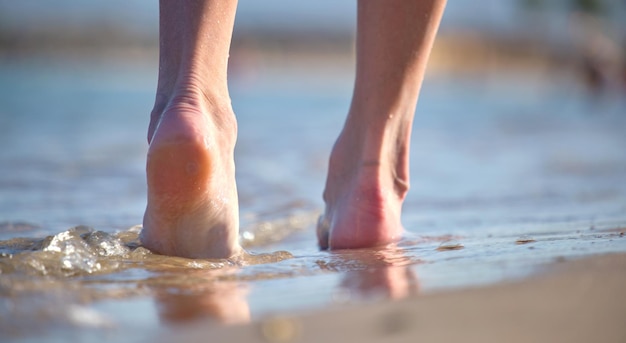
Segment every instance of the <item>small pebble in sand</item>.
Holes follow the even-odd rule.
[[[459,250],[464,248],[463,244],[457,241],[453,240],[448,240],[443,242],[438,246],[437,250],[440,251]]]
[[[384,335],[391,335],[401,333],[409,330],[415,326],[415,321],[412,314],[408,312],[404,311],[396,311],[387,314],[380,319],[381,330]]]
[[[526,244],[534,242],[536,242],[536,240],[530,236],[526,235],[522,235],[517,239],[515,243],[518,245]]]

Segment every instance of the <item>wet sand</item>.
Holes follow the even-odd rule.
[[[488,341],[524,342],[626,342],[626,299],[623,295],[626,284],[626,254],[609,254],[553,264],[546,267],[543,273],[519,282],[417,296],[394,302],[383,302],[345,307],[333,307],[318,312],[296,315],[266,317],[250,324],[238,326],[212,326],[202,322],[174,330],[157,341],[197,342],[210,336],[212,341],[235,342],[340,342],[445,341],[481,342]]]
[[[0,114],[0,145],[12,148],[0,150],[0,317],[0,341],[115,341],[164,340],[163,332],[193,336],[272,341],[318,341],[341,334],[345,341],[375,339],[417,340],[421,337],[471,340],[490,334],[522,339],[545,334],[544,327],[581,339],[589,338],[576,330],[618,335],[617,315],[605,321],[600,315],[621,304],[611,301],[625,282],[603,279],[619,277],[618,268],[596,269],[573,280],[561,277],[565,263],[551,263],[626,252],[626,169],[625,102],[619,97],[592,98],[570,78],[513,72],[487,76],[433,76],[424,87],[414,128],[411,169],[413,186],[402,213],[408,240],[388,251],[321,252],[316,248],[314,229],[319,211],[328,153],[345,116],[352,84],[351,66],[338,65],[279,68],[239,68],[231,87],[240,125],[237,158],[243,243],[253,254],[286,251],[293,257],[244,265],[221,262],[185,260],[151,255],[133,243],[145,206],[145,129],[148,109],[153,101],[154,65],[107,64],[94,71],[93,64],[26,62],[0,65],[3,110]],[[283,313],[297,317],[297,323],[267,319]],[[219,326],[219,322],[230,322],[253,321],[237,328]],[[90,232],[70,232],[80,223],[97,230]],[[397,303],[380,303],[384,298],[409,295]],[[197,320],[202,323],[197,332],[192,326]]]

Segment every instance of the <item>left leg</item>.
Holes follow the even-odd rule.
[[[236,119],[231,107],[227,83],[227,63],[236,9],[237,0],[160,0],[160,55],[157,94],[148,132],[149,146],[146,169],[148,192],[141,239],[143,246],[157,253],[192,258],[229,258],[241,252],[238,240],[238,200],[235,179],[234,150],[237,132]]]

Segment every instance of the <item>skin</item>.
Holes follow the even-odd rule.
[[[237,1],[193,1],[161,0],[160,5],[160,43],[159,76],[156,98],[148,133],[149,148],[147,162],[148,201],[140,238],[143,245],[156,253],[193,258],[224,258],[234,256],[241,251],[238,242],[238,203],[233,155],[237,132],[237,123],[231,106],[227,85],[227,71],[228,55]]]
[[[401,207],[409,188],[409,147],[412,123],[418,96],[428,59],[445,5],[445,1],[379,1],[363,0],[358,2],[356,77],[352,102],[344,127],[331,153],[327,181],[323,197],[326,204],[325,212],[318,225],[318,239],[320,247],[333,249],[360,248],[384,245],[399,240],[403,230],[400,220]]]
[[[160,0],[160,65],[156,99],[148,132],[149,149],[147,159],[148,200],[141,237],[142,245],[157,253],[193,258],[229,258],[242,252],[238,242],[238,206],[233,154],[237,133],[237,124],[230,102],[227,84],[227,62],[237,3],[233,0]],[[332,150],[325,190],[323,196],[326,206],[317,229],[318,241],[321,248],[340,249],[378,246],[398,241],[403,231],[400,219],[401,208],[409,187],[409,143],[414,112],[426,65],[445,5],[445,0],[360,0],[358,4],[357,59],[356,78],[352,102],[344,127]]]

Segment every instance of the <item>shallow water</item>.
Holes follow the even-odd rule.
[[[139,245],[136,239],[145,203],[145,129],[155,81],[154,65],[65,63],[31,62],[0,64],[0,194],[0,334],[16,341],[79,338],[83,340],[136,339],[161,329],[204,318],[216,322],[243,322],[273,313],[301,311],[337,304],[371,301],[518,279],[534,273],[550,262],[608,252],[626,251],[626,134],[625,105],[617,94],[593,99],[565,76],[543,79],[533,75],[431,76],[424,86],[414,127],[411,168],[412,189],[404,208],[405,240],[386,249],[326,252],[316,249],[314,226],[320,210],[327,156],[350,100],[351,72],[332,66],[322,70],[264,70],[251,74],[240,70],[231,83],[233,103],[238,116],[240,135],[237,148],[237,173],[241,202],[241,241],[252,255],[234,260],[191,260],[153,255]]]

